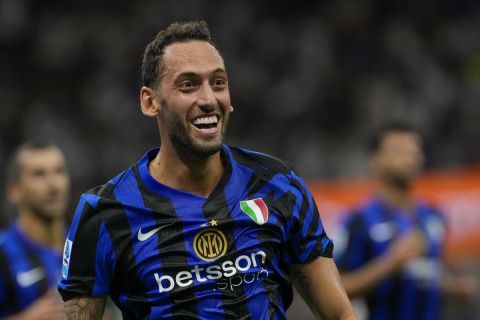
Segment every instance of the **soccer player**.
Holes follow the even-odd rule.
[[[63,154],[59,148],[51,143],[39,142],[25,142],[13,155],[7,170],[7,185],[8,197],[18,210],[18,216],[15,222],[6,230],[0,233],[0,318],[13,320],[30,319],[60,319],[63,309],[63,305],[60,297],[55,289],[55,285],[60,278],[61,252],[65,240],[64,215],[68,203],[69,187],[70,183]]]
[[[292,280],[296,283],[314,311],[329,319],[351,319],[354,315],[331,256],[332,243],[325,233],[314,202],[304,183],[286,163],[269,156],[222,144],[231,111],[228,78],[222,56],[212,42],[205,22],[173,23],[158,34],[145,50],[142,68],[143,86],[139,92],[142,114],[157,119],[162,147],[150,150],[134,165],[105,184],[86,193],[81,197],[64,250],[62,279],[59,283],[59,290],[65,301],[65,319],[96,319],[102,314],[106,295],[110,295],[122,311],[123,319],[284,319],[286,310],[292,301]]]
[[[412,192],[412,183],[422,167],[424,160],[421,137],[414,129],[402,123],[390,123],[381,128],[371,139],[371,166],[377,182],[376,194],[355,212],[348,216],[339,235],[346,238],[345,246],[338,241],[335,253],[335,257],[345,289],[350,297],[364,296],[368,309],[370,319],[439,319],[440,315],[442,268],[441,259],[445,236],[445,223],[441,214],[434,208],[423,201],[415,198]]]

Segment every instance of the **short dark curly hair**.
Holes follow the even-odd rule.
[[[198,40],[205,41],[216,47],[212,41],[207,23],[202,20],[200,21],[176,22],[171,24],[165,29],[160,31],[155,37],[153,41],[148,44],[143,55],[142,68],[142,85],[152,88],[157,84],[159,74],[161,74],[162,66],[162,58],[165,48],[170,45],[177,42],[185,42],[193,40]]]
[[[25,142],[20,145],[12,154],[8,160],[6,166],[5,173],[6,179],[8,183],[15,182],[19,179],[21,171],[21,166],[19,158],[21,153],[25,151],[36,151],[48,149],[52,148],[56,148],[60,150],[59,146],[53,142],[37,138]]]
[[[417,134],[421,137],[419,130],[407,123],[402,122],[398,121],[393,121],[383,125],[375,130],[370,137],[368,144],[368,148],[370,153],[372,154],[376,152],[380,149],[382,142],[386,135],[393,132],[406,133]]]

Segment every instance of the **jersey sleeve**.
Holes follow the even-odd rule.
[[[294,201],[289,223],[287,247],[288,245],[289,258],[291,264],[301,264],[309,262],[320,256],[332,258],[333,242],[326,234],[316,204],[309,190],[303,180],[292,171],[292,178],[290,183],[292,187],[292,192]]]
[[[8,274],[10,274],[9,269],[9,263],[7,258],[1,245],[0,248],[0,305],[0,317],[8,315],[8,309],[12,307],[10,300],[12,299],[13,293],[11,280],[9,284]],[[10,306],[9,304],[10,301]]]
[[[64,301],[81,295],[85,296],[100,296],[105,295],[109,292],[111,279],[115,265],[115,256],[110,237],[99,213],[96,208],[98,204],[99,198],[93,195],[83,195],[79,201],[69,233],[65,243],[62,264],[62,277],[58,284],[59,291]]]
[[[367,232],[367,228],[364,219],[360,213],[351,213],[346,216],[340,224],[334,234],[334,239],[338,244],[334,251],[334,258],[339,271],[349,271],[357,269],[368,260],[368,242],[369,238]]]

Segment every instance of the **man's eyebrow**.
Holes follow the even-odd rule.
[[[222,68],[218,68],[216,69],[211,73],[225,73],[226,75],[226,70],[225,70]]]
[[[184,73],[180,73],[176,78],[183,77],[196,77],[200,76],[200,73],[190,72],[182,72]],[[218,68],[208,73],[211,74],[216,74],[221,73],[226,74],[226,71],[222,68]]]

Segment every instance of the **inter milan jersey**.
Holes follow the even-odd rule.
[[[333,245],[325,233],[315,204],[304,183],[288,165],[269,156],[223,145],[221,153],[226,166],[225,173],[211,195],[207,198],[171,188],[156,181],[149,173],[148,164],[158,153],[158,149],[150,150],[138,163],[104,185],[85,194],[81,197],[64,250],[62,273],[59,290],[65,300],[79,295],[98,296],[109,294],[121,310],[125,319],[285,319],[285,311],[292,302],[292,290],[289,278],[289,266],[310,262],[319,256],[331,257]]]
[[[19,312],[23,310],[44,294],[55,285],[60,278],[60,273],[61,257],[60,253],[52,249],[41,246],[26,236],[19,230],[17,225],[14,224],[6,230],[0,233],[0,318],[6,317]]]
[[[424,203],[417,203],[413,214],[404,212],[390,206],[380,199],[375,198],[357,212],[347,216],[338,238],[335,254],[335,260],[340,271],[353,271],[387,252],[393,241],[405,233],[415,229],[421,231],[425,239],[427,249],[425,255],[411,261],[398,273],[382,281],[367,294],[366,301],[370,314],[369,319],[440,319],[441,300],[441,258],[443,245],[445,238],[445,226],[443,218],[436,210]],[[339,239],[345,239],[344,243]]]

